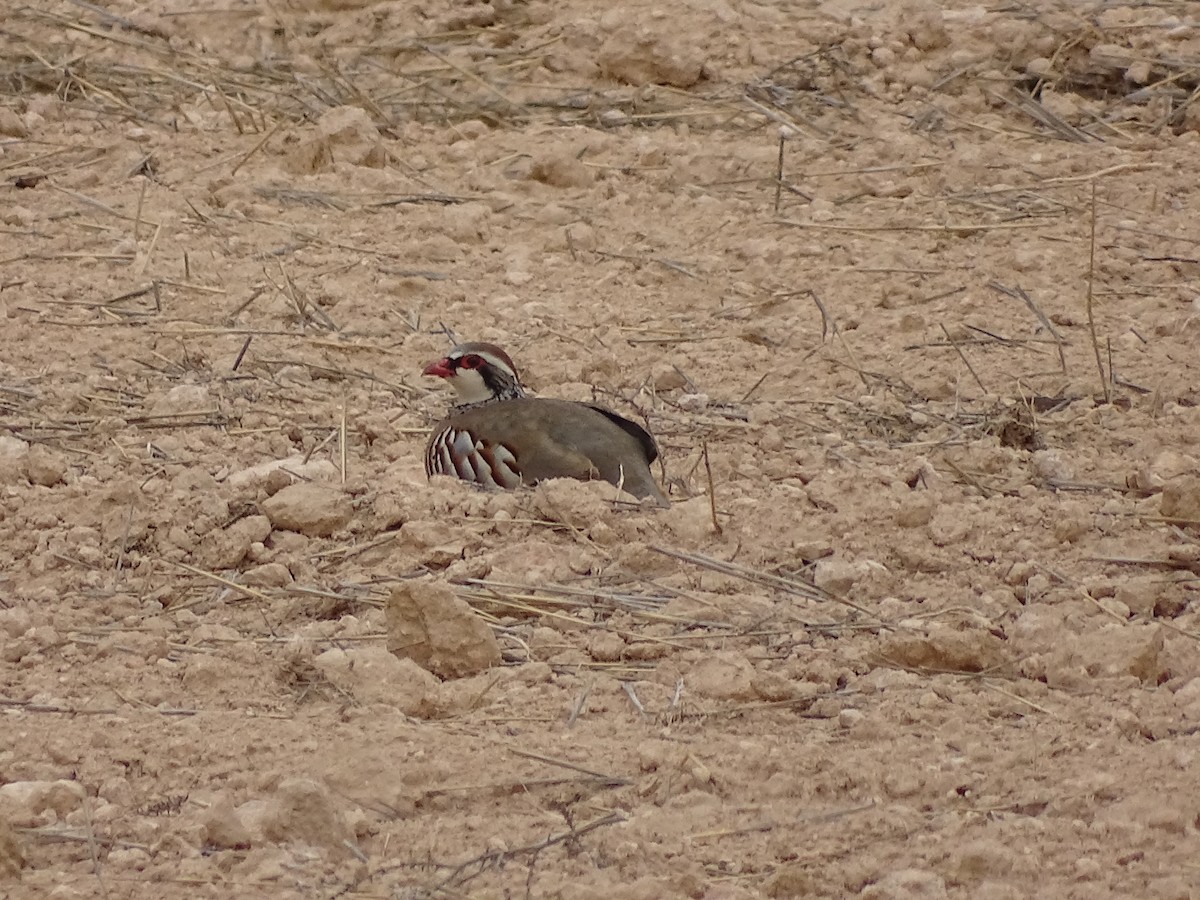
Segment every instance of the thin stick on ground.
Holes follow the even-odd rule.
[[[1020,287],[1010,288],[996,281],[991,281],[987,286],[995,291],[1020,300],[1030,309],[1050,335],[1054,338],[1057,348],[1061,370],[1064,376],[1068,373],[1065,357],[1065,340],[1047,316],[1026,292]]]
[[[520,855],[535,855],[556,845],[572,842],[597,829],[627,821],[627,817],[622,812],[610,812],[577,828],[573,826],[567,831],[550,836],[541,841],[505,850],[491,850],[456,865],[442,881],[433,887],[434,893],[446,893],[448,888],[458,888],[484,872],[497,868]]]
[[[975,370],[962,349],[952,336],[943,323],[939,322],[939,326],[950,343],[986,397],[990,393]]]
[[[1108,379],[1106,379],[1096,329],[1093,306],[1097,211],[1096,202],[1096,185],[1094,179],[1091,184],[1091,209],[1089,265],[1087,281],[1086,310],[1090,337],[1093,348],[1105,403],[1109,403],[1111,399]]]
[[[133,240],[135,244],[140,240],[140,232],[142,221],[142,214],[145,196],[147,188],[150,179],[144,175],[140,177],[141,182],[141,186],[137,203],[133,231]]]
[[[156,248],[160,236],[163,230],[163,224],[159,222],[144,254],[135,268],[135,274],[140,277],[145,274],[152,256]]]
[[[271,599],[268,595],[249,586],[241,584],[211,572],[190,565],[186,563],[163,559],[162,561],[191,573],[213,581],[259,602],[258,609],[269,633],[274,637],[278,637],[277,631],[268,618],[264,604],[270,603]],[[174,613],[204,601],[203,599],[170,606],[166,611]]]
[[[779,214],[783,181],[783,174],[785,150],[786,134],[785,130],[780,128],[777,167],[774,202],[774,210],[775,216]]]
[[[831,320],[823,303],[815,291],[809,290],[808,293],[821,314],[822,322],[822,332],[821,339],[824,344],[830,331],[831,325]],[[833,326],[835,331],[837,326]]]
[[[345,401],[343,401],[340,418],[339,429],[339,457],[340,479],[343,486],[347,481],[347,417]]]
[[[286,120],[281,119],[248,151],[244,154],[232,168],[230,174],[235,175],[242,166],[261,149],[266,145],[266,144],[286,122]]]
[[[253,336],[254,335],[248,335],[239,352],[236,357],[232,367],[232,371],[237,371],[241,365],[250,346]]]
[[[723,529],[719,522],[718,517],[715,498],[715,488],[713,475],[709,457],[707,441],[702,443],[702,454],[708,485],[708,491],[711,519],[714,532],[718,535],[723,534]]]
[[[587,685],[584,689],[573,706],[567,719],[566,726],[568,729],[572,728],[579,717],[583,712],[590,694],[591,689],[591,685]]]
[[[860,366],[852,349],[846,340],[841,330],[835,327],[834,330],[834,335],[842,346],[846,354],[850,361],[850,368],[858,374],[865,387],[870,388],[871,384],[867,372]]]
[[[510,746],[506,748],[511,754],[542,762],[548,765],[564,768],[604,782],[612,786],[623,786],[630,783],[629,779],[580,766],[574,763],[558,758],[532,752]]]

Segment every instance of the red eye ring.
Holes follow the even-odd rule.
[[[459,363],[459,367],[469,369],[478,369],[483,367],[484,361],[482,357],[476,354],[467,354],[460,359]]]

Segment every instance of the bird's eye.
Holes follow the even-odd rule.
[[[483,366],[484,360],[479,355],[473,354],[467,354],[460,361],[460,367],[470,369],[478,369]]]

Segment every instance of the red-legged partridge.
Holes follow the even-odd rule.
[[[513,362],[501,348],[489,343],[475,342],[458,345],[445,357],[429,364],[422,374],[446,379],[456,392],[458,402],[450,409],[448,417],[435,426],[425,450],[426,475],[447,474],[490,487],[513,488],[551,478],[603,479],[640,498],[652,497],[664,506],[668,502],[651,474],[650,465],[659,455],[653,437],[639,425],[601,407],[559,399],[526,397]]]

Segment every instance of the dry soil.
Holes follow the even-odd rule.
[[[1200,290],[1200,35],[1196,4],[888,2],[493,0],[36,1],[9,4],[0,37],[0,895],[15,898],[373,897],[754,898],[1200,897]],[[419,374],[455,337],[502,343],[539,394],[600,402],[649,425],[662,445],[671,510],[643,509],[605,484],[554,482],[504,495],[422,475],[423,437],[447,404],[444,386]],[[416,608],[463,653],[409,654],[395,615]]]

